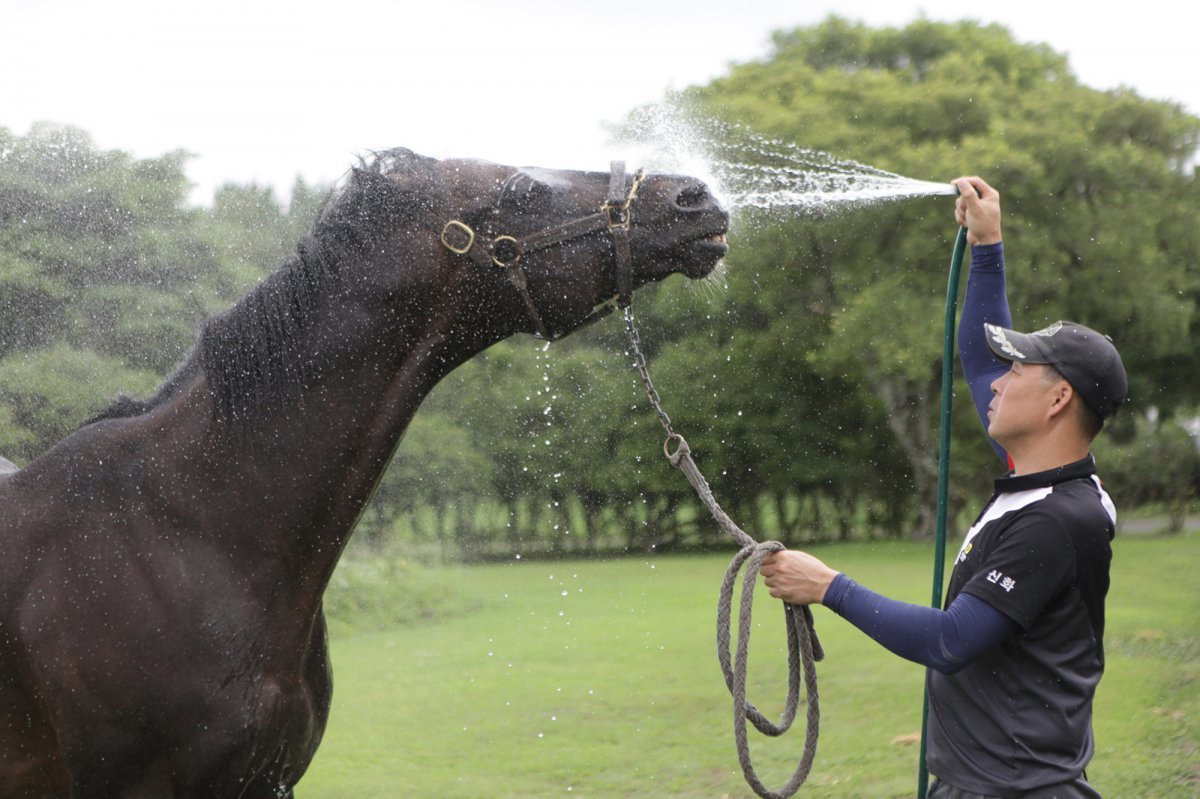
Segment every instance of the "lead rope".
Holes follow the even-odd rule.
[[[774,541],[759,543],[737,526],[717,503],[707,482],[693,460],[686,440],[674,430],[650,378],[631,308],[627,306],[623,310],[628,338],[649,400],[667,434],[663,447],[664,453],[672,465],[681,469],[717,522],[741,547],[728,567],[721,586],[717,612],[717,652],[722,671],[734,704],[734,733],[738,757],[746,782],[762,799],[786,799],[794,794],[806,780],[814,761],[819,731],[819,706],[815,663],[825,655],[816,634],[810,607],[784,604],[789,670],[788,691],[785,709],[778,724],[773,723],[746,699],[746,677],[754,590],[761,563],[767,553],[786,549],[781,543]],[[789,729],[797,714],[801,668],[803,672],[808,709],[804,750],[800,762],[788,782],[777,791],[771,791],[761,782],[754,769],[747,740],[746,721],[750,721],[763,735],[780,736]],[[736,653],[730,663],[730,627],[733,589],[738,573],[744,565],[746,570],[743,578]]]

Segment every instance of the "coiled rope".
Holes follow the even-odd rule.
[[[806,780],[814,762],[819,732],[819,704],[815,662],[823,659],[824,653],[816,634],[810,607],[784,604],[789,669],[788,690],[784,711],[778,724],[772,722],[746,699],[746,681],[752,614],[753,594],[762,560],[769,553],[786,549],[777,541],[757,542],[733,522],[716,501],[709,485],[693,460],[686,440],[674,430],[649,375],[631,308],[624,309],[626,330],[638,370],[650,401],[667,435],[663,448],[670,463],[682,471],[720,527],[741,546],[725,573],[720,592],[717,614],[717,652],[722,671],[734,704],[734,735],[739,762],[747,783],[762,799],[786,799],[794,794]],[[804,749],[799,764],[785,785],[774,792],[764,785],[754,769],[747,737],[747,720],[766,736],[780,736],[790,728],[798,711],[801,670],[803,674],[808,711]],[[737,576],[744,566],[745,572],[742,583],[736,652],[730,655],[732,596]]]

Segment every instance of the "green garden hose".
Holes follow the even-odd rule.
[[[963,226],[958,232],[952,255],[948,283],[944,328],[939,442],[937,504],[934,561],[931,605],[938,609],[942,606],[948,508],[953,366],[959,278],[967,241],[967,230]],[[926,764],[926,747],[929,712],[928,689],[926,685],[923,699],[921,737],[919,756],[918,799],[925,799],[928,787],[928,772]]]

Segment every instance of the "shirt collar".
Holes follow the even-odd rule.
[[[1010,493],[1038,488],[1050,487],[1066,481],[1090,477],[1096,473],[1096,464],[1093,456],[1089,453],[1084,459],[1045,471],[1023,475],[1008,474],[995,480],[995,489],[997,493]]]

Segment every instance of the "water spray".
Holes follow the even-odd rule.
[[[738,210],[751,209],[776,213],[823,214],[848,206],[861,206],[905,198],[956,194],[956,188],[950,183],[919,180],[781,140],[769,139],[745,126],[698,116],[679,106],[666,104],[643,110],[624,136],[644,148],[634,160],[660,171],[678,171],[702,178],[726,206]]]

